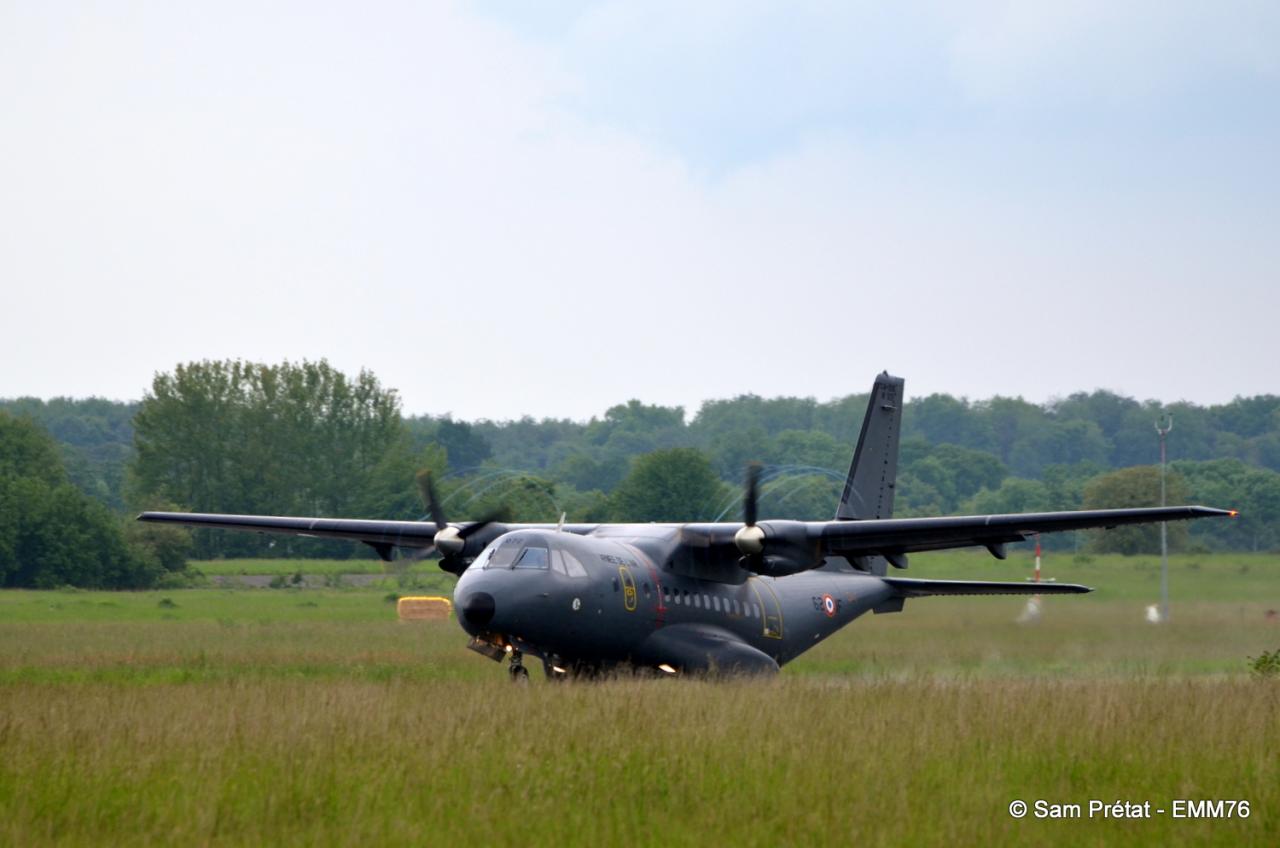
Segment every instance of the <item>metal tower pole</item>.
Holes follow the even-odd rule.
[[[1161,419],[1157,420],[1155,427],[1159,437],[1160,451],[1160,471],[1161,507],[1166,507],[1166,436],[1173,428],[1172,414],[1165,414]],[[1160,527],[1162,564],[1161,573],[1161,622],[1167,622],[1169,618],[1168,569],[1167,534],[1167,522],[1161,522]]]

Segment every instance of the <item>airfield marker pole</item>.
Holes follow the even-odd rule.
[[[1036,622],[1040,619],[1042,598],[1041,594],[1035,594],[1028,601],[1022,612],[1017,619],[1017,623],[1024,624]],[[1041,552],[1040,533],[1036,534],[1034,575],[1031,581],[1037,585],[1041,583]]]
[[[1161,419],[1157,420],[1155,427],[1159,437],[1160,451],[1160,468],[1161,504],[1162,508],[1166,506],[1166,438],[1173,425],[1171,414],[1166,413]],[[1167,534],[1167,522],[1160,522],[1162,563],[1161,574],[1161,613],[1160,620],[1166,623],[1169,619],[1168,569]]]

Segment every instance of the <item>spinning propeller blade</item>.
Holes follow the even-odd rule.
[[[764,531],[757,526],[758,514],[759,479],[761,467],[757,462],[748,465],[745,482],[743,514],[744,518],[744,526],[738,530],[734,537],[735,544],[748,562],[743,564],[750,570],[759,572],[763,564]]]
[[[468,565],[459,555],[463,553],[468,539],[495,523],[502,523],[508,520],[508,510],[502,506],[476,521],[460,528],[449,525],[437,492],[430,470],[424,470],[417,475],[418,485],[437,531],[434,537],[434,549],[441,553],[440,565],[443,570],[460,575]]]

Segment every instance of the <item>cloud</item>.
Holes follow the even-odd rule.
[[[1225,79],[1273,82],[1280,67],[1274,47],[1280,34],[1280,10],[1273,4],[1249,2],[1212,3],[1147,1],[1124,3],[1084,0],[1080,2],[1052,4],[989,3],[979,5],[958,30],[951,44],[952,71],[968,96],[983,103],[1027,103],[1049,100],[1054,108],[1080,108],[1089,104],[1140,108],[1201,94],[1206,81]]]
[[[959,103],[949,49],[968,18],[945,10],[912,27],[924,5],[894,15],[877,6],[803,6],[793,16],[766,5],[612,5],[570,10],[538,31],[461,7],[387,3],[353,7],[23,7],[0,42],[0,186],[0,275],[6,282],[0,356],[24,367],[5,370],[0,393],[141,395],[152,373],[198,357],[327,358],[346,370],[370,366],[416,410],[492,416],[596,414],[627,397],[686,405],[743,391],[831,396],[858,390],[883,367],[908,375],[914,391],[1051,396],[1101,384],[1139,394],[1217,398],[1266,389],[1266,367],[1246,364],[1223,376],[1203,368],[1204,354],[1257,333],[1260,362],[1275,352],[1264,323],[1276,308],[1274,222],[1280,178],[1269,165],[1276,135],[1227,124],[1169,136],[1101,123],[1069,133]],[[995,15],[986,24],[993,68],[1020,68],[1010,32],[1070,31],[1041,21],[1014,26]],[[1232,298],[1204,297],[1222,279],[1232,280]]]

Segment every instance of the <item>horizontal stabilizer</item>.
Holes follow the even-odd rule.
[[[909,578],[883,577],[883,581],[904,597],[919,597],[943,595],[1026,595],[1075,594],[1092,592],[1091,588],[1080,584],[1058,583],[1024,583],[993,581],[937,580]]]

